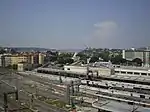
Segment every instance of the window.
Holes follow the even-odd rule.
[[[115,73],[119,73],[119,71],[115,71]]]
[[[70,68],[67,68],[67,70],[70,70]]]
[[[140,95],[140,98],[145,98],[145,95]]]
[[[133,72],[127,72],[127,74],[133,74]]]
[[[135,103],[132,102],[128,102],[128,104],[133,105]]]
[[[121,71],[121,73],[126,74],[126,72]]]
[[[145,73],[141,73],[141,75],[148,75]]]
[[[135,72],[134,73],[135,75],[139,75],[141,73]]]

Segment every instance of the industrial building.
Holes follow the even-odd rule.
[[[150,50],[138,50],[133,49],[129,50],[123,50],[122,53],[123,58],[127,60],[132,61],[137,58],[141,60],[142,62],[142,66],[149,67],[150,65]]]
[[[114,69],[110,68],[102,67],[92,67],[92,66],[88,68],[88,69],[87,68],[86,66],[66,66],[68,65],[64,66],[64,70],[67,71],[75,72],[82,73],[87,73],[87,71],[89,69],[90,72],[93,73],[98,73],[98,75],[110,75],[114,74]]]

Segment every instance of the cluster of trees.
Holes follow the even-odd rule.
[[[54,62],[60,64],[70,64],[74,62],[74,60],[72,58],[73,54],[69,53],[62,53],[60,54],[56,51],[57,52],[47,51],[47,58],[45,58],[45,62],[49,62],[47,61]]]
[[[70,64],[74,62],[74,60],[72,58],[73,55],[70,53],[60,53],[62,54],[58,55],[57,59],[57,63],[62,64]]]
[[[1,48],[0,50],[0,54],[3,54],[7,52],[5,50]]]
[[[95,63],[93,62],[102,61],[98,59],[100,59],[100,58],[107,62],[110,60],[113,64],[117,64],[121,65],[119,64],[126,65],[133,65],[140,66],[142,65],[142,61],[139,59],[134,59],[133,61],[129,61],[125,59],[122,58],[122,55],[120,51],[118,54],[119,55],[113,55],[113,52],[111,56],[110,53],[108,50],[106,50],[102,52],[93,52],[93,54],[90,50],[90,54],[87,50],[86,52],[84,51],[80,52],[75,56],[78,56],[80,58],[80,62],[81,60],[83,64],[86,64],[87,63],[87,59],[90,58],[91,58],[90,61],[90,63]],[[74,62],[73,58],[72,60],[73,54],[71,53],[62,53],[60,54],[57,52],[46,51],[48,52],[46,53],[50,55],[49,59],[45,60],[48,61],[55,62],[61,64],[70,64]]]
[[[92,53],[92,55],[91,56],[87,55],[86,53],[81,52],[76,55],[79,56],[81,61],[85,62],[86,64],[87,59],[90,57],[91,59],[90,58],[90,63],[95,63],[93,62],[102,61],[100,60],[99,59],[99,58],[104,59],[102,60],[108,62],[109,60],[114,64],[123,64],[127,62],[127,60],[123,59],[121,54],[114,56],[110,56],[110,55],[109,51],[103,51],[105,52],[97,53],[98,52]]]
[[[19,65],[16,64],[12,65],[8,65],[7,68],[17,70],[18,66]]]
[[[87,63],[87,59],[90,57],[88,55],[82,52],[79,52],[76,56],[80,57],[80,62],[81,60],[83,64]]]
[[[132,60],[132,64],[136,66],[142,66],[142,62],[143,63],[141,59],[137,58],[136,58]]]

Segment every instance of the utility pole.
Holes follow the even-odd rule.
[[[31,97],[30,102],[29,106],[30,104],[30,109],[31,109],[33,105],[34,95],[32,93]]]
[[[67,86],[66,89],[66,100],[69,105],[70,103],[70,85],[69,84],[65,85]]]
[[[71,91],[71,96],[74,96],[74,83],[75,82],[71,81],[71,89],[72,93]],[[74,103],[74,99],[73,98],[75,97],[71,97],[71,101],[72,109],[76,108],[75,107]]]
[[[61,85],[63,81],[62,80],[61,76],[59,76],[59,81]]]
[[[131,112],[136,112],[136,110],[140,107],[135,107],[135,104],[133,104],[133,108]]]
[[[6,103],[8,103],[7,99],[7,95],[8,94],[4,93],[4,112],[7,112],[8,104]]]

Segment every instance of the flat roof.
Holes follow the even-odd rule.
[[[106,78],[104,77],[108,78],[117,79],[126,80],[130,80],[144,82],[150,82],[150,76],[146,76],[136,75],[128,75],[124,74],[126,75],[101,75],[101,77],[102,77]]]
[[[129,112],[133,110],[134,109],[136,109],[136,111],[143,112],[150,112],[150,108],[146,107],[144,107],[137,105],[129,105],[128,103],[120,102],[112,100],[104,99],[100,99],[100,101],[95,102],[94,105],[104,110],[115,112]]]

